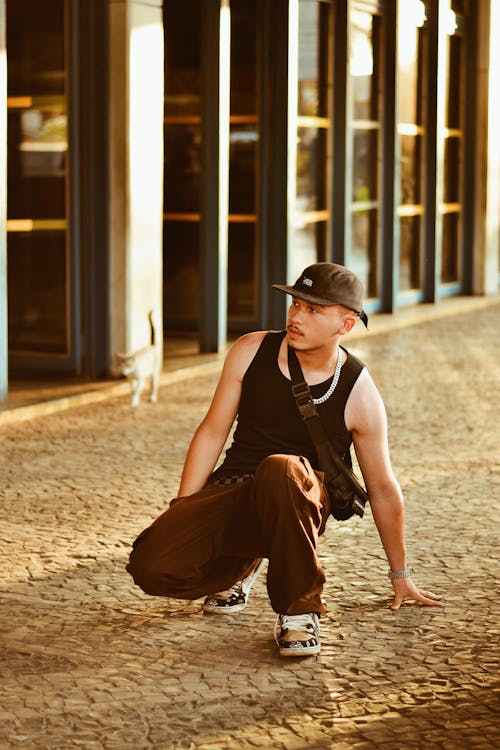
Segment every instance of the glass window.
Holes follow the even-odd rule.
[[[165,328],[197,327],[199,319],[200,268],[198,243],[199,237],[201,168],[201,98],[202,4],[195,0],[165,3],[164,16],[165,50],[165,156],[164,197],[164,290]],[[259,151],[259,126],[257,88],[257,51],[258,47],[257,4],[248,0],[231,4],[231,69],[228,256],[228,322],[249,320],[253,326],[257,316],[257,225],[258,205],[257,182]]]
[[[415,29],[406,30],[406,25],[402,24],[403,33],[400,31],[401,36],[399,58],[400,71],[398,88],[399,104],[399,121],[403,123],[418,123],[419,119],[418,84],[418,31]]]
[[[292,216],[291,249],[291,275],[296,276],[306,265],[326,259],[326,242],[329,217],[328,204],[328,176],[329,166],[328,139],[331,123],[329,116],[329,91],[332,85],[328,75],[331,68],[331,3],[314,0],[301,0],[299,4],[298,61],[296,140],[296,192]]]
[[[446,284],[460,281],[461,254],[462,178],[463,172],[462,159],[463,137],[462,125],[463,119],[463,96],[464,58],[463,60],[464,38],[457,33],[448,37],[447,99],[445,105],[444,156],[443,181],[442,230],[441,257],[441,283]]]
[[[189,289],[199,288],[198,255],[194,244],[193,225],[200,220],[199,206],[200,164],[200,75],[201,21],[198,2],[165,4],[166,89],[165,100],[165,205],[164,258],[166,323],[176,320],[187,314],[186,302],[181,303],[172,289],[172,279],[190,277]],[[258,225],[259,209],[258,174],[260,125],[259,98],[259,4],[244,0],[231,5],[231,85],[228,264],[228,317],[230,325],[254,325],[258,312]],[[328,218],[327,172],[328,160],[328,94],[331,87],[330,33],[331,3],[303,0],[299,4],[298,96],[297,127],[297,195],[293,223],[297,249],[307,247],[308,257],[324,260],[326,250],[326,233]],[[195,318],[196,299],[188,316],[192,322]]]
[[[420,243],[421,221],[420,216],[402,216],[400,219],[400,289],[418,289],[420,285]]]
[[[258,154],[258,132],[255,124],[250,121],[247,125],[241,124],[232,125],[230,133],[230,173],[229,196],[229,211],[230,215],[239,214],[250,214],[255,216],[257,207],[256,194],[256,166]]]
[[[297,198],[305,211],[326,209],[326,192],[324,182],[324,160],[318,157],[325,153],[327,129],[312,127],[298,127],[297,132]]]
[[[20,353],[42,352],[48,354],[66,354],[66,331],[67,310],[66,287],[67,263],[65,233],[56,231],[38,231],[40,232],[13,233],[9,235],[8,246],[9,257],[8,268],[9,308],[9,342],[12,349]]]
[[[10,0],[7,4],[8,97],[8,182],[7,231],[9,306],[9,347],[12,352],[65,355],[69,354],[69,275],[67,206],[68,154],[68,136],[66,92],[65,35],[65,0],[54,0],[49,4],[28,0],[22,3]]]
[[[63,101],[56,101],[27,108],[16,106],[16,99],[12,96],[8,115],[9,151],[9,172],[8,215],[9,219],[38,219],[61,218],[65,216],[66,190],[67,119]]]
[[[349,62],[351,109],[353,114],[352,127],[352,188],[351,203],[350,256],[349,262],[363,282],[368,297],[379,296],[379,246],[378,235],[380,206],[379,201],[379,145],[381,129],[379,94],[380,39],[380,18],[367,11],[352,9],[350,13],[350,47]]]
[[[378,129],[371,129],[354,128],[353,140],[354,144],[353,177],[353,185],[352,198],[354,202],[363,202],[376,200],[378,195],[378,143],[379,133]]]
[[[165,128],[165,168],[166,176],[164,188],[164,210],[168,213],[198,213],[200,203],[201,137],[199,124],[166,123]]]
[[[301,224],[297,218],[293,227],[292,234],[293,254],[291,258],[291,276],[294,278],[298,277],[302,270],[309,265],[319,261],[317,253],[317,248],[324,245],[326,241],[327,221],[309,221],[305,220]]]
[[[298,70],[298,114],[305,116],[327,116],[325,97],[321,88],[322,74],[321,26],[322,16],[320,4],[317,0],[299,0],[299,47]]]
[[[164,223],[164,248],[175,248],[176,251],[167,254],[168,265],[167,272],[164,276],[164,312],[167,320],[172,328],[196,327],[199,317],[200,284],[199,271],[199,221],[178,220],[172,219]]]
[[[378,208],[372,209],[354,208],[352,214],[351,239],[353,263],[356,272],[363,284],[368,296],[373,297],[377,296],[378,287],[377,266],[376,262],[367,262],[367,258],[376,261],[378,244]]]
[[[164,2],[165,51],[165,114],[170,118],[178,116],[186,117],[201,114],[201,17],[199,0],[182,0],[182,2]]]
[[[463,65],[463,39],[460,35],[449,36],[449,57],[448,68],[449,72],[448,81],[447,116],[447,128],[460,128],[462,121],[462,105],[460,93],[462,89]]]
[[[195,0],[165,3],[164,12],[165,58],[164,199],[163,264],[164,330],[170,330],[182,327],[197,328],[199,317],[200,281],[199,274],[199,241],[201,152],[201,4]]]
[[[420,135],[411,136],[401,135],[400,139],[401,151],[401,203],[416,205],[421,203],[421,165],[422,139]]]
[[[461,138],[448,136],[445,140],[444,165],[444,199],[445,203],[458,203],[460,199],[460,179],[461,167],[460,160]]]
[[[228,276],[230,280],[228,287],[228,306],[233,321],[251,321],[255,315],[256,286],[258,274],[257,257],[254,249],[256,242],[256,224],[249,222],[230,222],[228,242],[231,249],[228,260]]]
[[[351,10],[350,17],[351,26],[350,31],[350,52],[349,69],[351,78],[352,98],[352,114],[354,120],[378,120],[378,106],[375,83],[375,77],[377,72],[378,62],[375,46],[376,48],[377,19],[369,13],[358,10]]]
[[[231,3],[231,115],[236,116],[240,115],[245,117],[257,115],[257,46],[258,42],[257,29],[257,2],[241,1]]]
[[[246,1],[231,4],[231,84],[229,197],[228,264],[228,321],[230,327],[255,327],[258,314],[258,218],[259,202],[257,186],[259,151],[259,122],[257,80],[257,54],[259,42],[258,3]]]
[[[442,283],[453,282],[457,280],[459,271],[458,266],[458,260],[457,247],[459,247],[460,213],[456,212],[452,212],[443,215],[442,224],[442,260],[441,279]]]
[[[423,45],[425,29],[426,15],[425,3],[420,0],[399,0],[399,20],[397,32],[398,62],[397,88],[398,108],[399,123],[409,123],[422,125],[423,111],[422,87],[423,83]]]
[[[422,261],[421,239],[423,215],[423,154],[425,133],[423,84],[424,74],[424,43],[426,14],[425,5],[421,0],[409,0],[405,2],[399,1],[398,48],[397,91],[399,145],[400,153],[400,205],[398,211],[400,219],[399,286],[400,291],[417,290],[421,289],[422,281],[421,269]]]

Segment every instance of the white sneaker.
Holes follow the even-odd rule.
[[[235,584],[227,590],[213,594],[207,596],[203,604],[203,610],[208,613],[223,614],[228,614],[241,611],[245,608],[248,602],[249,594],[255,579],[265,563],[263,558],[253,572],[248,576]]]
[[[296,615],[278,615],[275,623],[274,636],[281,656],[305,656],[319,654],[321,649],[319,636],[320,630],[319,616],[315,613],[307,613]],[[293,633],[290,639],[286,639],[287,633]]]

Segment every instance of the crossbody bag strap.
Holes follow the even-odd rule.
[[[292,384],[292,392],[296,401],[297,407],[303,419],[307,429],[318,453],[318,459],[320,459],[320,455],[324,450],[324,444],[330,443],[322,421],[314,403],[309,386],[305,381],[300,364],[294,350],[288,346],[288,363]]]
[[[355,497],[352,510],[358,515],[362,517],[364,513],[364,507],[369,498],[366,492],[352,471],[337,453],[329,439],[322,421],[314,403],[309,387],[304,378],[301,367],[295,352],[292,348],[288,346],[288,363],[292,384],[292,391],[299,411],[315,447],[319,464],[324,473],[327,481],[337,481],[340,475],[343,479],[348,481],[355,493]]]

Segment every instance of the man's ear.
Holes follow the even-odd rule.
[[[345,315],[343,322],[338,331],[338,333],[342,335],[350,332],[356,323],[356,318],[354,314],[349,313]]]

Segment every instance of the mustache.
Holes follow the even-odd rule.
[[[292,324],[288,324],[287,327],[287,331],[291,331],[294,332],[294,333],[302,336],[303,334],[301,330],[296,326]]]

